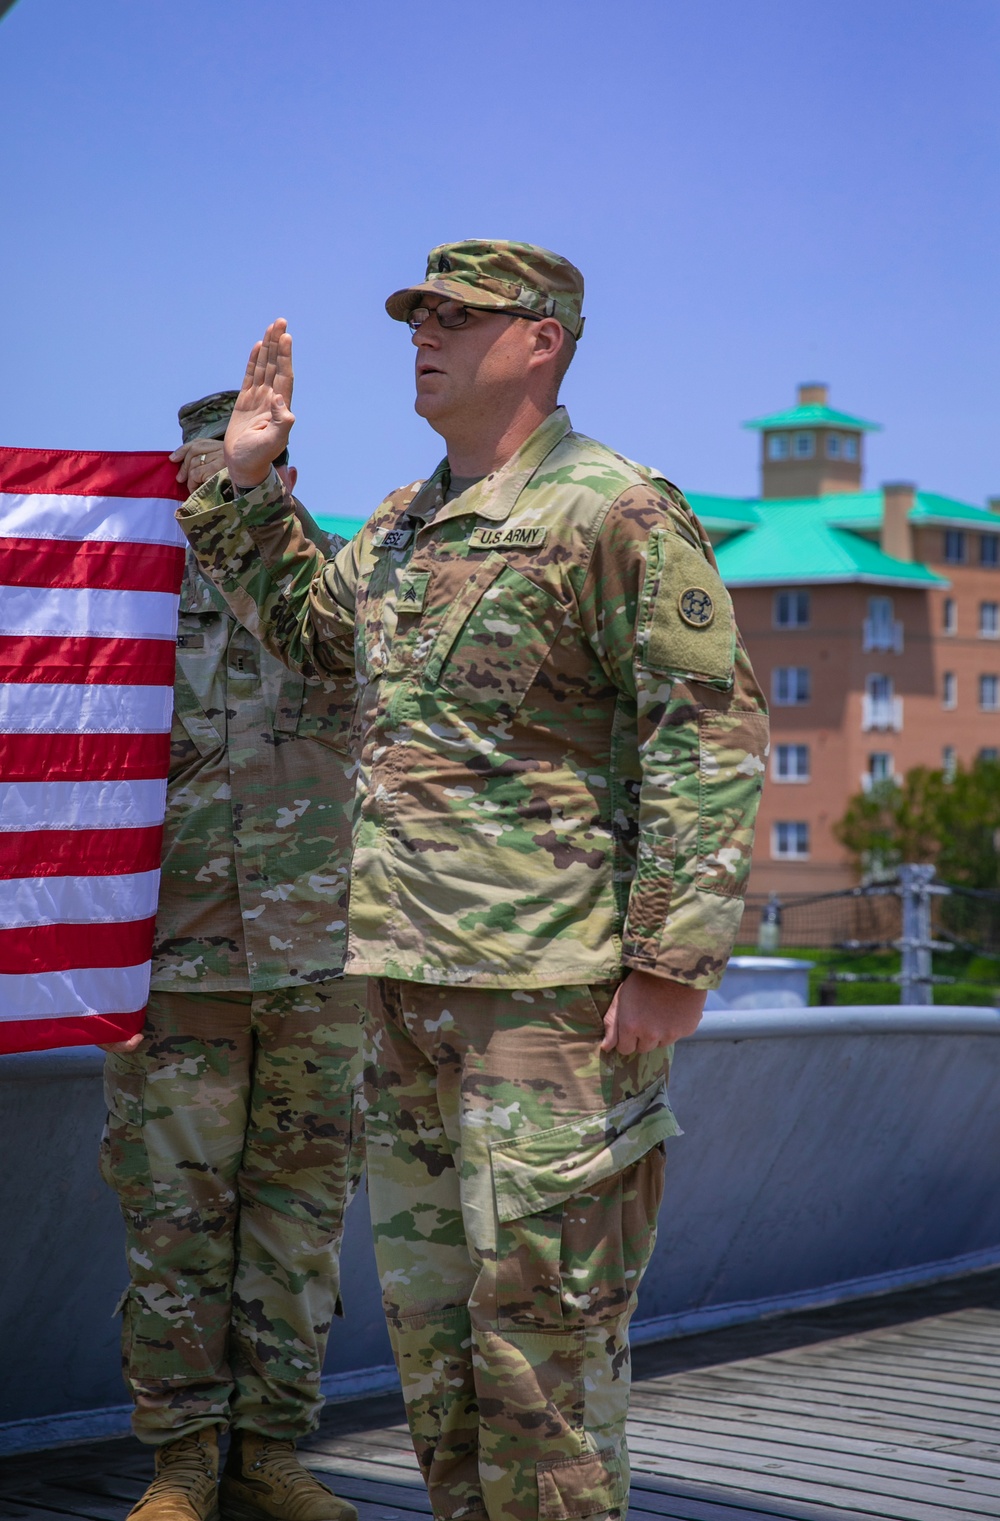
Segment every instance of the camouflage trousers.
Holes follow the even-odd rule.
[[[218,1422],[276,1437],[295,1438],[314,1428],[321,1407],[320,1374],[333,1315],[339,1306],[339,1254],[345,1208],[360,1165],[358,1084],[364,981],[346,979],[261,993],[151,994],[143,1043],[133,1054],[108,1054],[104,1075],[108,1118],[101,1150],[101,1174],[118,1195],[125,1223],[129,1286],[123,1298],[123,1372],[135,1406],[133,1425],[139,1438],[155,1445]]]
[[[603,1018],[615,987],[563,987],[540,991],[468,989],[371,979],[364,1057],[364,1098],[370,1202],[385,1310],[414,1444],[436,1518],[616,1518],[625,1514],[630,1476],[624,1434],[631,1371],[627,1333],[639,1283],[653,1247],[664,1171],[663,1139],[677,1130],[666,1100],[667,1053],[622,1058],[599,1053]]]

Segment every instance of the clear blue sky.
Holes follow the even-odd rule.
[[[409,335],[381,310],[386,294],[420,275],[429,246],[463,236],[504,236],[544,243],[580,264],[588,280],[588,328],[564,392],[577,427],[662,470],[688,490],[753,494],[757,441],[739,422],[790,403],[798,380],[828,380],[834,404],[885,424],[870,446],[869,483],[901,478],[976,502],[1000,490],[997,256],[1000,245],[1000,4],[993,0],[517,0],[425,8],[404,0],[20,0],[0,23],[4,222],[0,259],[8,344],[0,443],[130,449],[174,446],[178,404],[239,381],[248,347],[273,315],[287,316],[297,347],[294,449],[303,499],[316,511],[365,515],[389,488],[427,472],[440,456],[439,441],[413,413]]]

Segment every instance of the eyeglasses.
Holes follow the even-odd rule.
[[[443,302],[433,309],[425,307],[415,307],[409,314],[406,320],[412,334],[430,318],[435,316],[443,329],[452,329],[464,326],[468,322],[469,311],[481,311],[533,321],[544,320],[540,315],[507,309],[481,308],[449,300]]]

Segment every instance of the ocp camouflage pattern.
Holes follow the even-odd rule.
[[[156,922],[152,986],[159,989],[258,990],[324,980],[342,974],[346,941],[349,850],[354,779],[348,744],[357,691],[349,675],[308,679],[288,669],[241,627],[189,552],[180,601],[175,688],[160,898]],[[326,546],[328,538],[297,503],[295,507],[311,538]]]
[[[630,1383],[628,1325],[654,1242],[664,1174],[664,1140],[679,1131],[665,1096],[669,1054],[661,1050],[626,1058],[600,1052],[602,1024],[615,984],[538,990],[449,988],[372,979],[364,1047],[364,1093],[369,1192],[383,1300],[415,1449],[437,1518],[503,1517],[506,1521],[625,1515],[629,1475],[625,1430]]]
[[[130,1286],[121,1301],[123,1370],[135,1407],[133,1429],[154,1446],[216,1422],[292,1439],[314,1428],[322,1402],[320,1377],[327,1340],[339,1297],[339,1252],[346,1206],[360,1171],[360,1039],[364,984],[345,978],[260,992],[152,993],[142,1045],[135,1052],[106,1056],[105,1093],[108,1115],[101,1151],[102,1175],[118,1196],[124,1220]]]
[[[706,989],[719,983],[739,925],[768,741],[766,711],[706,537],[682,496],[666,479],[573,431],[559,407],[502,468],[448,503],[446,461],[429,478],[390,494],[355,538],[327,563],[282,504],[277,476],[236,501],[224,471],[194,494],[177,514],[200,560],[240,617],[267,646],[311,680],[358,670],[362,751],[355,828],[348,970],[426,982],[524,988],[604,982],[631,966]],[[684,616],[682,601],[697,592],[698,618]]]

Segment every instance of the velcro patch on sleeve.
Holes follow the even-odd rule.
[[[732,681],[735,656],[735,625],[731,599],[718,573],[702,554],[685,540],[670,530],[655,529],[650,536],[640,642],[644,642],[644,664],[652,671],[685,675],[727,687]]]
[[[470,536],[469,547],[473,549],[487,549],[491,550],[514,549],[529,550],[542,547],[546,541],[548,529],[544,526],[529,524],[521,524],[516,522],[503,525],[497,528],[481,526],[476,528]]]
[[[385,527],[377,529],[372,536],[372,544],[375,549],[384,547],[394,550],[400,550],[406,548],[410,543],[413,537],[413,527]]]

